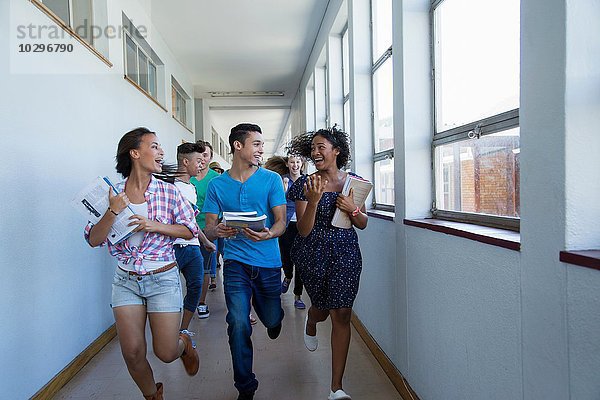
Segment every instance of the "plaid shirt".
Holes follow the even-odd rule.
[[[148,206],[148,219],[165,224],[177,224],[185,226],[197,237],[198,228],[195,218],[195,213],[191,205],[183,196],[176,186],[152,177],[144,196]],[[125,240],[113,245],[106,239],[101,245],[108,245],[109,253],[116,257],[120,263],[125,264],[133,262],[134,270],[139,273],[146,273],[143,264],[143,260],[161,261],[170,262],[175,261],[173,246],[175,238],[158,233],[145,233],[144,238],[140,247],[130,246],[129,241]],[[93,225],[90,221],[85,228],[84,237],[89,244],[89,234]],[[115,186],[119,192],[124,191],[126,179]]]

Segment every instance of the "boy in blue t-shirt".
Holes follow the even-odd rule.
[[[284,313],[281,307],[281,261],[277,238],[285,232],[286,216],[286,201],[282,181],[277,173],[258,167],[263,153],[263,143],[261,127],[253,124],[240,124],[231,129],[229,141],[233,154],[232,168],[209,183],[203,210],[206,214],[206,234],[210,241],[216,238],[230,238],[225,240],[223,273],[225,298],[228,311],[227,317],[229,342],[233,365],[235,386],[239,392],[238,400],[252,400],[259,383],[252,371],[253,355],[251,339],[252,328],[249,318],[251,300],[258,317],[267,328],[268,335],[272,340],[279,336]],[[245,212],[250,211],[266,216],[265,229],[259,233],[246,228],[238,236],[238,230],[218,222],[218,215],[224,212]]]

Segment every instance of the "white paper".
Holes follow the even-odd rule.
[[[116,190],[110,181],[105,177],[98,177],[75,196],[72,201],[72,205],[91,222],[95,224],[100,220],[107,210],[109,206],[109,202],[108,197],[109,187],[113,186],[113,195],[117,194]],[[128,207],[119,213],[114,222],[110,230],[107,238],[111,244],[115,244],[125,239],[131,235],[136,226],[127,226],[130,222],[129,218],[135,213]]]

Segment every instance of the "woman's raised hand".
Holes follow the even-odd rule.
[[[319,175],[316,174],[308,176],[307,181],[304,185],[304,193],[309,203],[318,204],[321,198],[326,186],[328,182],[328,179],[324,179]]]

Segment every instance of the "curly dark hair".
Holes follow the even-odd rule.
[[[286,150],[289,155],[293,155],[300,156],[312,162],[311,151],[313,138],[320,135],[332,144],[333,148],[337,148],[339,152],[336,159],[336,165],[340,170],[345,168],[351,159],[350,154],[350,139],[348,134],[335,126],[328,129],[321,129],[315,132],[307,132],[294,137],[286,146]]]

